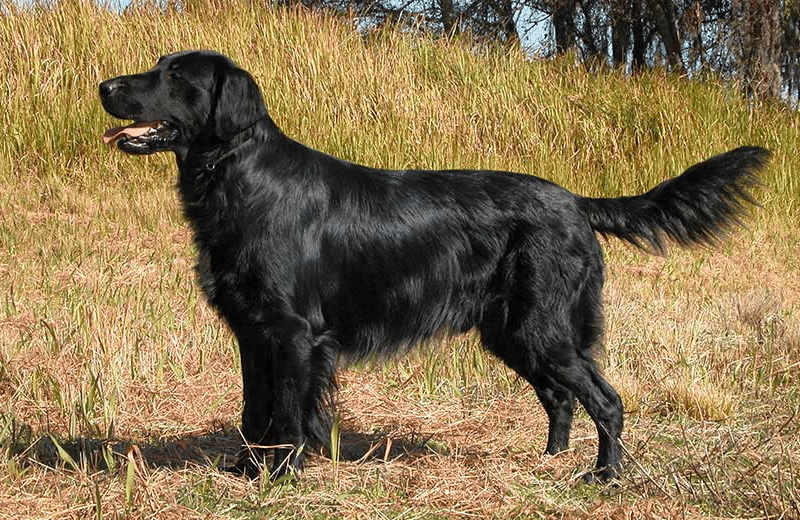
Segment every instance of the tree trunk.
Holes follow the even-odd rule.
[[[632,0],[631,7],[631,20],[633,41],[632,56],[632,67],[633,71],[639,71],[643,69],[645,65],[645,52],[644,29],[642,17],[642,0]]]
[[[563,54],[575,45],[575,28],[574,21],[576,0],[555,0],[552,15],[556,44],[556,50],[558,54]]]
[[[631,24],[631,15],[629,7],[629,2],[626,0],[615,0],[612,5],[611,11],[612,39],[612,59],[615,67],[622,67],[627,61],[627,54],[630,40]]]
[[[447,35],[454,34],[457,30],[456,23],[457,25],[457,18],[454,9],[453,0],[437,0],[439,8],[443,32]]]
[[[745,90],[750,94],[761,99],[774,98],[779,97],[781,86],[780,53],[781,26],[780,21],[780,4],[774,0],[738,0],[738,6],[734,4],[734,15],[740,14],[741,24],[739,28],[741,47],[741,58],[740,67]]]
[[[594,28],[592,14],[592,3],[588,1],[581,1],[580,5],[583,15],[583,29],[579,35],[583,44],[585,55],[584,60],[591,63],[593,66],[603,62],[603,58],[607,56],[607,50],[598,48],[598,39]]]
[[[649,10],[655,24],[656,29],[664,44],[667,63],[670,70],[681,72],[685,72],[681,51],[681,41],[678,32],[674,13],[675,13],[674,5],[672,0],[648,0],[648,4]]]

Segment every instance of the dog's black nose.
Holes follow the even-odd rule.
[[[99,94],[101,98],[107,97],[115,90],[122,86],[121,82],[116,78],[101,82],[99,85]]]

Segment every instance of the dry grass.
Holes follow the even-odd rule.
[[[117,15],[76,0],[66,0],[49,8],[37,7],[0,16],[0,127],[0,431],[0,518],[612,518],[799,518],[800,454],[800,234],[797,227],[800,157],[794,145],[799,117],[777,106],[750,106],[721,84],[686,82],[657,72],[632,79],[613,73],[590,75],[570,61],[532,62],[514,52],[471,48],[458,41],[435,41],[389,30],[362,37],[345,21],[301,11],[272,10],[241,0],[218,6],[189,4],[184,14],[145,7]],[[572,450],[556,457],[543,456],[547,422],[531,389],[485,354],[472,336],[453,338],[388,364],[351,367],[341,377],[342,450],[338,462],[314,456],[301,482],[286,487],[242,480],[215,469],[237,451],[241,388],[235,340],[203,302],[193,282],[191,240],[178,210],[171,157],[132,158],[103,148],[98,137],[110,122],[95,97],[100,79],[149,67],[160,53],[192,47],[216,48],[235,57],[261,83],[273,117],[289,134],[326,151],[364,163],[387,166],[480,167],[532,172],[589,195],[639,192],[709,154],[746,143],[764,144],[776,152],[754,220],[718,250],[676,251],[667,258],[650,257],[608,240],[606,371],[626,402],[626,475],[613,487],[584,486],[576,476],[594,463],[596,433],[585,413],[577,416]]]

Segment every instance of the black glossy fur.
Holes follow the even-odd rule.
[[[567,449],[576,397],[596,423],[599,439],[597,465],[587,477],[605,480],[620,474],[623,406],[616,392],[603,378],[592,355],[602,332],[601,292],[605,269],[596,233],[614,235],[650,251],[663,252],[669,239],[683,245],[716,242],[740,217],[770,153],[758,147],[739,148],[696,165],[640,196],[609,199],[583,198],[536,176],[490,171],[392,171],[359,166],[313,150],[285,136],[269,117],[260,92],[251,76],[224,56],[210,52],[187,52],[164,56],[151,71],[107,80],[99,85],[103,106],[112,116],[137,121],[161,121],[160,130],[149,136],[119,140],[118,148],[131,153],[175,152],[180,173],[178,189],[199,250],[197,269],[203,291],[238,337],[244,385],[243,433],[249,444],[297,447],[325,444],[329,433],[337,360],[398,353],[446,328],[460,333],[476,327],[485,347],[532,384],[549,418],[548,454]],[[302,454],[283,447],[274,449],[273,471],[277,474],[302,466]],[[252,474],[259,471],[248,454],[265,455],[266,448],[243,452],[235,469]]]

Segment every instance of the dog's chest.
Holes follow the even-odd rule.
[[[217,290],[217,284],[211,266],[211,255],[205,249],[201,249],[198,253],[195,269],[198,283],[202,291],[211,305],[217,306],[216,302]]]
[[[231,324],[242,319],[251,319],[263,310],[264,303],[259,296],[264,294],[263,280],[259,275],[257,264],[246,260],[246,255],[236,254],[240,252],[239,244],[227,244],[228,248],[224,246],[207,248],[198,243],[198,253],[195,268],[198,285],[210,305]]]

